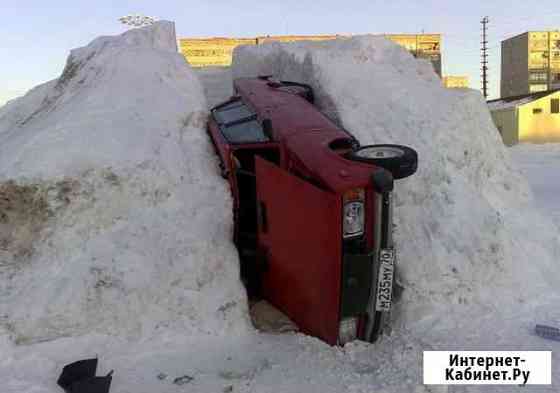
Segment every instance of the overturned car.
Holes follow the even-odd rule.
[[[357,339],[374,342],[382,332],[392,305],[396,256],[392,238],[392,196],[394,181],[411,175],[417,170],[417,153],[409,147],[397,145],[379,145],[361,146],[351,134],[337,126],[313,105],[313,90],[308,85],[265,77],[237,79],[234,83],[234,97],[212,109],[208,125],[208,132],[219,156],[222,174],[230,183],[234,201],[235,232],[234,240],[240,254],[242,278],[250,296],[263,298],[286,314],[303,332],[317,337],[333,345],[341,344]]]

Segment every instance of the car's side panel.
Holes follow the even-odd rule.
[[[266,258],[263,275],[262,288],[264,297],[294,320],[303,332],[316,336],[333,345],[337,344],[338,334],[341,275],[342,242],[341,227],[341,201],[338,195],[320,189],[263,159],[256,157],[257,194],[260,213],[258,233],[259,246]]]
[[[375,166],[346,159],[329,148],[329,144],[338,139],[349,139],[351,135],[336,125],[312,104],[300,96],[285,92],[271,86],[267,81],[253,78],[235,80],[235,89],[245,102],[249,104],[259,117],[271,120],[275,140],[281,144],[286,151],[286,156],[295,157],[300,164],[309,171],[316,182],[322,184],[325,188],[338,192],[355,187],[364,187],[369,183],[372,170]]]

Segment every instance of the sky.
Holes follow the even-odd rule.
[[[103,0],[90,1],[62,0],[1,0],[0,13],[3,20],[0,26],[1,47],[0,76],[0,105],[7,100],[19,96],[34,86],[57,77],[61,73],[70,50],[85,45],[99,35],[111,35],[123,32],[127,27],[118,22],[118,18],[127,14],[136,13],[174,21],[178,37],[198,37],[221,36],[246,37],[261,35],[294,34],[442,33],[443,74],[469,75],[471,88],[480,89],[480,64],[481,18],[489,16],[489,80],[490,98],[499,97],[500,40],[530,30],[560,29],[560,1],[546,0],[520,2],[508,0],[437,1],[433,0],[412,1],[394,0],[389,1],[363,0],[292,0],[272,1],[268,0],[154,1],[139,0],[133,1]]]

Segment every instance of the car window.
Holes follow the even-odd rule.
[[[216,120],[219,124],[229,124],[243,120],[251,117],[255,115],[241,100],[235,101],[219,108],[214,111],[214,116]]]
[[[264,133],[261,123],[256,120],[247,120],[249,121],[237,123],[222,127],[222,132],[229,143],[254,143],[267,142],[270,140]]]

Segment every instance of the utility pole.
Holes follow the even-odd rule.
[[[486,16],[481,20],[482,28],[481,56],[482,85],[482,89],[483,95],[487,100],[488,94],[488,52],[487,54],[488,49],[487,44],[488,44],[487,33],[487,26],[489,22],[488,16]]]

